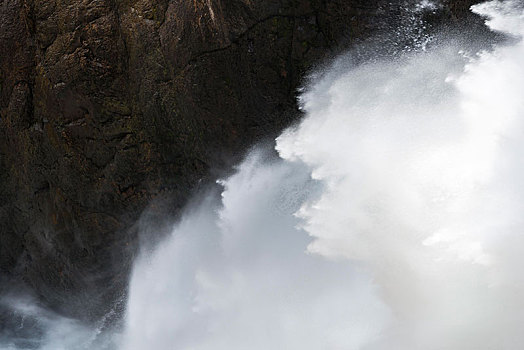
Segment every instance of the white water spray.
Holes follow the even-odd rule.
[[[520,349],[524,346],[524,274],[521,269],[524,253],[524,171],[521,164],[524,154],[524,21],[523,10],[514,2],[506,1],[474,6],[474,11],[489,18],[489,27],[518,37],[514,44],[479,54],[475,59],[465,58],[456,46],[443,47],[402,60],[364,65],[347,69],[342,59],[300,98],[307,117],[297,126],[276,139],[280,160],[267,161],[255,151],[224,184],[221,203],[210,200],[187,214],[171,236],[153,255],[138,262],[132,281],[124,349],[347,349],[447,349],[451,350]]]
[[[469,59],[453,44],[392,61],[349,67],[343,57],[310,86],[300,99],[306,118],[277,139],[278,160],[262,151],[254,151],[232,177],[222,182],[222,196],[209,195],[202,203],[189,209],[170,237],[151,254],[145,254],[137,261],[132,278],[124,334],[99,344],[98,332],[25,305],[14,305],[18,311],[36,317],[48,331],[33,349],[86,349],[111,348],[121,338],[120,350],[227,350],[264,349],[315,350],[322,349],[361,350],[521,350],[524,346],[524,273],[521,268],[524,252],[524,166],[520,165],[524,155],[524,13],[516,1],[493,2],[475,6],[474,11],[489,18],[489,27],[516,37],[512,43]],[[7,339],[0,349],[23,349]],[[421,7],[433,6],[433,2],[423,1]]]

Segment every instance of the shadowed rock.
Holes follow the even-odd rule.
[[[137,248],[138,217],[147,208],[148,222],[157,225],[148,231],[162,230],[176,215],[194,189],[239,159],[248,146],[254,142],[273,135],[298,117],[295,95],[305,73],[316,63],[376,33],[395,26],[400,19],[392,16],[401,4],[384,1],[352,0],[194,0],[68,0],[58,1],[4,0],[0,7],[0,273],[7,278],[22,280],[49,305],[65,313],[88,320],[97,318],[124,295],[131,262]],[[432,19],[436,22],[463,21],[471,1],[450,1]]]

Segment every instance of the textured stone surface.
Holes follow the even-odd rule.
[[[197,184],[209,178],[215,169],[223,169],[238,159],[247,146],[282,129],[298,116],[294,96],[305,72],[316,62],[382,29],[386,18],[394,27],[399,3],[384,1],[350,0],[4,0],[0,6],[0,274],[8,279],[16,278],[24,281],[48,304],[71,314],[89,319],[96,318],[124,292],[131,260],[137,246],[137,220],[147,205],[152,219],[175,215]],[[463,21],[471,1],[448,1],[437,20]]]

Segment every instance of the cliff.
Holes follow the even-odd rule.
[[[298,116],[294,95],[305,74],[315,63],[382,30],[385,17],[395,25],[399,3],[362,0],[154,0],[4,0],[0,7],[0,275],[6,280],[23,282],[48,304],[64,312],[89,319],[97,317],[125,291],[130,264],[137,247],[137,220],[146,208],[150,222],[157,222],[160,229],[166,217],[174,217],[196,186],[239,159],[247,147],[262,138],[274,135]],[[466,18],[471,1],[449,0],[434,18],[436,22],[460,22]]]

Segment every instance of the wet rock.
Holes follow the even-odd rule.
[[[160,230],[175,217],[195,188],[238,160],[249,145],[276,134],[299,116],[294,96],[305,74],[313,65],[384,28],[384,20],[399,4],[384,1],[344,0],[194,0],[64,0],[60,1],[4,0],[0,8],[0,274],[22,280],[47,304],[64,313],[85,319],[96,319],[124,296],[131,262],[137,248],[138,217],[147,208],[148,219]],[[435,21],[463,21],[471,1],[447,1],[444,13]]]

